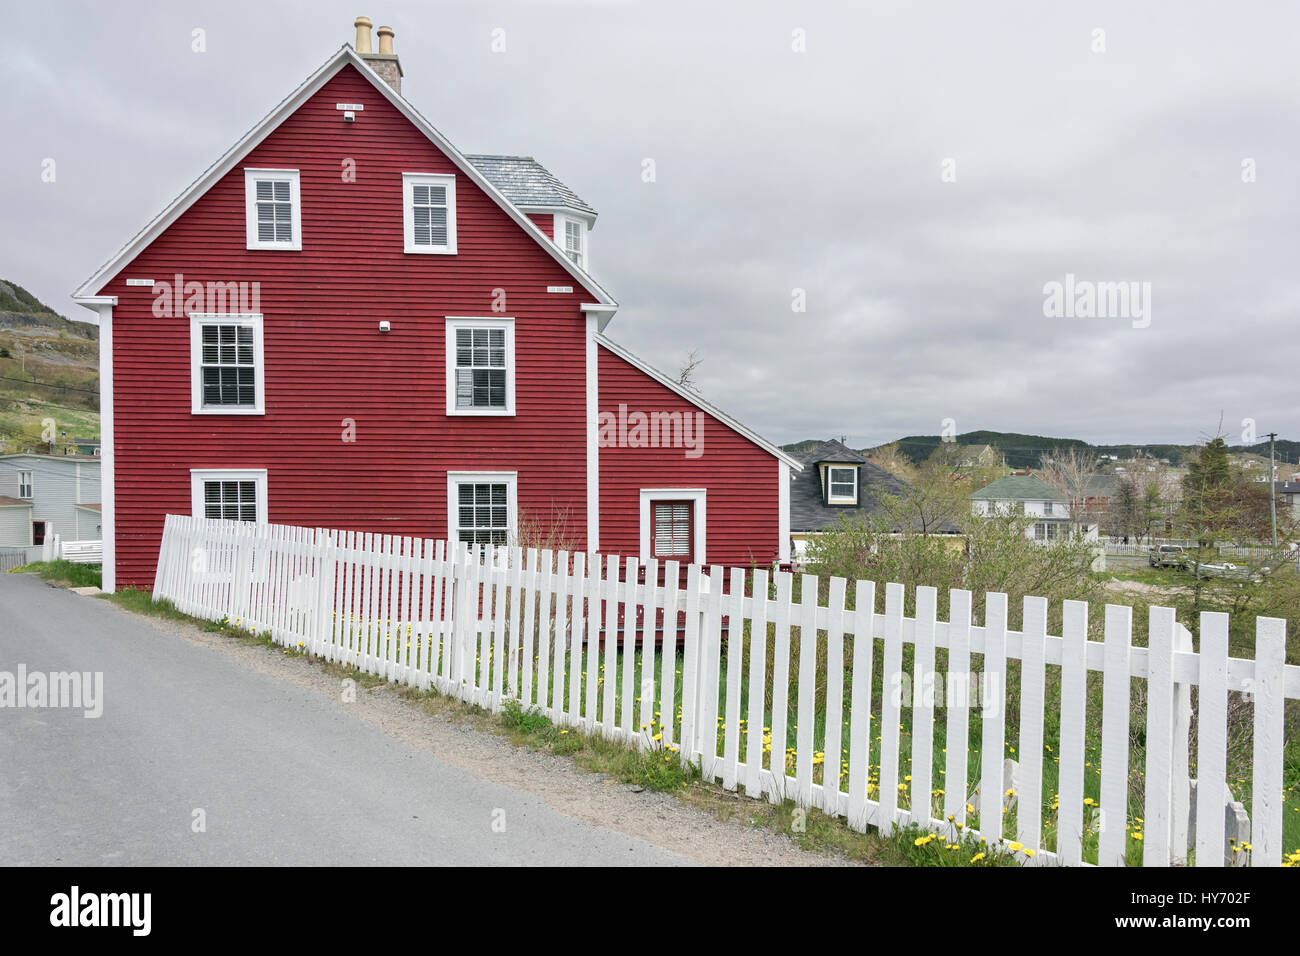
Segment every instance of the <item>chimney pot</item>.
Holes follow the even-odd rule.
[[[379,53],[382,55],[394,55],[393,42],[394,32],[391,26],[380,26],[377,31],[379,39]]]
[[[372,23],[370,19],[364,16],[360,16],[355,19],[356,37],[355,49],[358,54],[368,54],[372,52],[371,39],[371,31]]]

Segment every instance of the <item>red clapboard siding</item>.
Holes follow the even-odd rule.
[[[704,488],[706,492],[706,554],[708,564],[767,566],[777,560],[779,539],[779,462],[774,456],[605,348],[599,348],[599,412],[618,416],[620,403],[629,411],[701,412],[704,422],[702,453],[698,458],[686,458],[686,448],[601,447],[599,451],[600,547],[603,552],[636,555],[639,551],[639,505],[641,488]]]
[[[445,536],[447,470],[517,470],[520,510],[544,515],[566,508],[569,532],[586,536],[584,322],[578,305],[593,298],[521,228],[349,65],[274,131],[99,292],[119,297],[113,321],[118,586],[152,583],[164,514],[190,512],[190,468],[268,468],[270,521],[436,537]],[[172,281],[176,273],[200,282],[259,282],[266,356],[265,416],[195,416],[191,412],[188,317],[155,318],[150,288],[125,286],[126,277]],[[495,289],[506,290],[505,315],[516,317],[516,417],[448,417],[445,413],[444,319],[449,315],[491,316]],[[244,166],[300,169],[303,247],[301,252],[245,250]],[[456,173],[458,255],[403,254],[401,173]],[[363,103],[355,123],[343,123],[337,102]],[[342,441],[344,419],[355,420],[356,442]],[[355,164],[356,182],[345,182],[342,173],[348,160]],[[547,285],[573,286],[573,294],[546,293]],[[393,323],[388,335],[376,331],[381,318]]]

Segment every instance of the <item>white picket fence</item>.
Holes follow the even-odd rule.
[[[74,541],[64,541],[58,533],[47,535],[41,547],[41,560],[46,562],[59,559],[66,560],[73,563],[100,564],[103,559],[103,544],[102,539]]]
[[[1229,658],[1227,615],[1203,613],[1199,654],[1171,609],[1152,608],[1147,648],[1132,645],[1132,608],[1106,605],[1103,641],[1089,641],[1087,603],[1064,601],[1062,637],[1047,634],[1048,601],[1026,597],[1021,631],[1010,630],[1006,595],[988,594],[983,624],[973,624],[971,592],[951,591],[949,621],[937,621],[935,588],[915,588],[915,616],[904,615],[905,587],[886,583],[883,613],[875,613],[876,583],[856,581],[856,608],[846,608],[846,580],[830,578],[827,605],[819,604],[816,577],[792,574],[689,566],[682,581],[677,562],[648,562],[502,547],[478,553],[419,538],[167,516],[153,595],[192,615],[270,633],[279,644],[500,711],[511,698],[560,724],[655,749],[700,767],[704,777],[756,798],[785,799],[846,818],[854,830],[915,824],[951,839],[966,834],[1018,853],[1025,863],[1122,865],[1137,845],[1144,865],[1199,864],[1279,865],[1283,852],[1285,701],[1300,697],[1300,667],[1285,664],[1285,621],[1258,617],[1256,659]],[[1253,702],[1249,854],[1225,847],[1234,805],[1227,781],[1229,700],[1241,693]],[[1142,766],[1129,766],[1132,679],[1146,682],[1145,752]],[[1087,759],[1086,740],[1089,671],[1101,673],[1100,755]],[[1007,740],[1007,664],[1018,660],[1018,737]],[[1197,781],[1188,779],[1192,686],[1197,686]],[[1044,795],[1045,759],[1057,762],[1055,796]],[[935,754],[936,708],[943,707],[944,753]],[[1049,688],[1059,687],[1059,723],[1045,711]],[[1011,746],[1018,763],[1013,787],[1005,759]],[[972,654],[982,661],[982,679],[972,676]],[[1141,844],[1125,829],[1136,816]],[[1044,737],[1049,715],[1060,735]],[[978,729],[979,747],[960,746]],[[953,686],[980,692],[975,703]]]

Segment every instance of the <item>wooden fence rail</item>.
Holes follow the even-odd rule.
[[[938,620],[936,589],[917,586],[910,617],[903,584],[886,583],[880,606],[875,582],[820,581],[812,575],[656,563],[629,558],[501,547],[475,550],[417,538],[167,516],[154,591],[186,613],[269,633],[278,644],[500,711],[511,699],[561,725],[623,741],[690,763],[728,789],[842,816],[854,830],[918,825],[957,845],[980,840],[1029,864],[1279,865],[1283,851],[1285,701],[1300,697],[1300,667],[1285,664],[1285,621],[1257,617],[1255,659],[1230,658],[1226,614],[1202,614],[1199,653],[1171,608],[1151,608],[1147,646],[1134,645],[1132,608],[1106,605],[1102,641],[1090,641],[1088,604],[1064,601],[1060,636],[1049,634],[1046,599],[1025,597],[1020,631],[1013,630],[1006,595],[989,593],[983,623],[973,620],[971,592],[952,590],[947,621]],[[1245,700],[1250,738],[1249,773],[1250,834],[1231,824],[1235,804],[1228,782],[1230,722]],[[1196,745],[1196,781],[1189,779],[1192,742]]]

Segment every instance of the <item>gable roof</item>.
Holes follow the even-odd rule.
[[[617,303],[603,287],[577,266],[495,185],[361,58],[349,44],[345,44],[268,114],[105,263],[73,293],[72,299],[89,308],[94,308],[93,299],[101,288],[173,223],[212,186],[236,167],[239,161],[253,149],[345,67],[351,65],[364,77],[459,169],[492,199],[585,289],[595,297],[597,304],[617,309]]]
[[[800,457],[804,464],[839,463],[863,464],[867,462],[867,458],[861,454],[852,450],[838,440],[833,439],[822,443],[804,452]]]
[[[803,469],[803,464],[732,417],[646,362],[602,334],[597,334],[596,339],[598,344],[722,423],[772,455],[790,466],[795,473]]]
[[[544,207],[567,208],[587,214],[594,219],[597,215],[595,210],[533,157],[480,154],[465,154],[465,158],[476,168],[514,204],[521,207]]]
[[[25,507],[29,509],[33,507],[33,502],[29,500],[20,499],[9,496],[0,495],[0,507]]]
[[[1012,475],[1000,478],[970,495],[971,499],[992,500],[1041,500],[1066,501],[1064,497],[1046,482],[1034,475]]]

